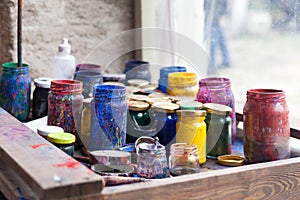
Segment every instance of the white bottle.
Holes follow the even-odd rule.
[[[71,53],[71,47],[69,43],[68,44],[68,39],[64,38],[63,37],[62,42],[58,47],[58,53],[55,57],[54,55],[54,65],[52,73],[52,77],[55,79],[73,79],[73,78],[75,71],[76,64],[75,63],[75,57],[69,53]]]

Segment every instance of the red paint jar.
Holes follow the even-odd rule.
[[[244,132],[244,151],[245,157],[248,163],[255,163],[289,158],[290,154],[289,141],[290,136],[289,117],[289,112],[285,97],[285,93],[283,90],[265,89],[252,89],[247,91],[247,100],[243,110]]]

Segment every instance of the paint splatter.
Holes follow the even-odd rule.
[[[53,165],[56,167],[60,167],[58,168],[64,167],[71,168],[75,168],[81,163],[71,158],[69,159],[64,163]]]
[[[49,143],[45,143],[41,144],[31,145],[29,146],[33,149],[36,149],[42,146],[49,146]]]

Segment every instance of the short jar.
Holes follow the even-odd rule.
[[[70,156],[73,156],[74,154],[74,147],[75,137],[73,134],[64,132],[53,132],[55,133],[50,133],[47,138],[47,140],[63,151]]]

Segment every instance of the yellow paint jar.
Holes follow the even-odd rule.
[[[176,113],[178,117],[178,120],[176,126],[176,143],[184,143],[193,144],[197,145],[198,149],[199,159],[200,164],[202,164],[206,162],[206,123],[204,122],[206,114],[206,111],[202,110],[177,110]]]
[[[168,84],[167,93],[174,96],[191,96],[196,97],[197,91],[197,76],[195,73],[185,72],[173,72],[175,73],[170,73],[168,76]]]

